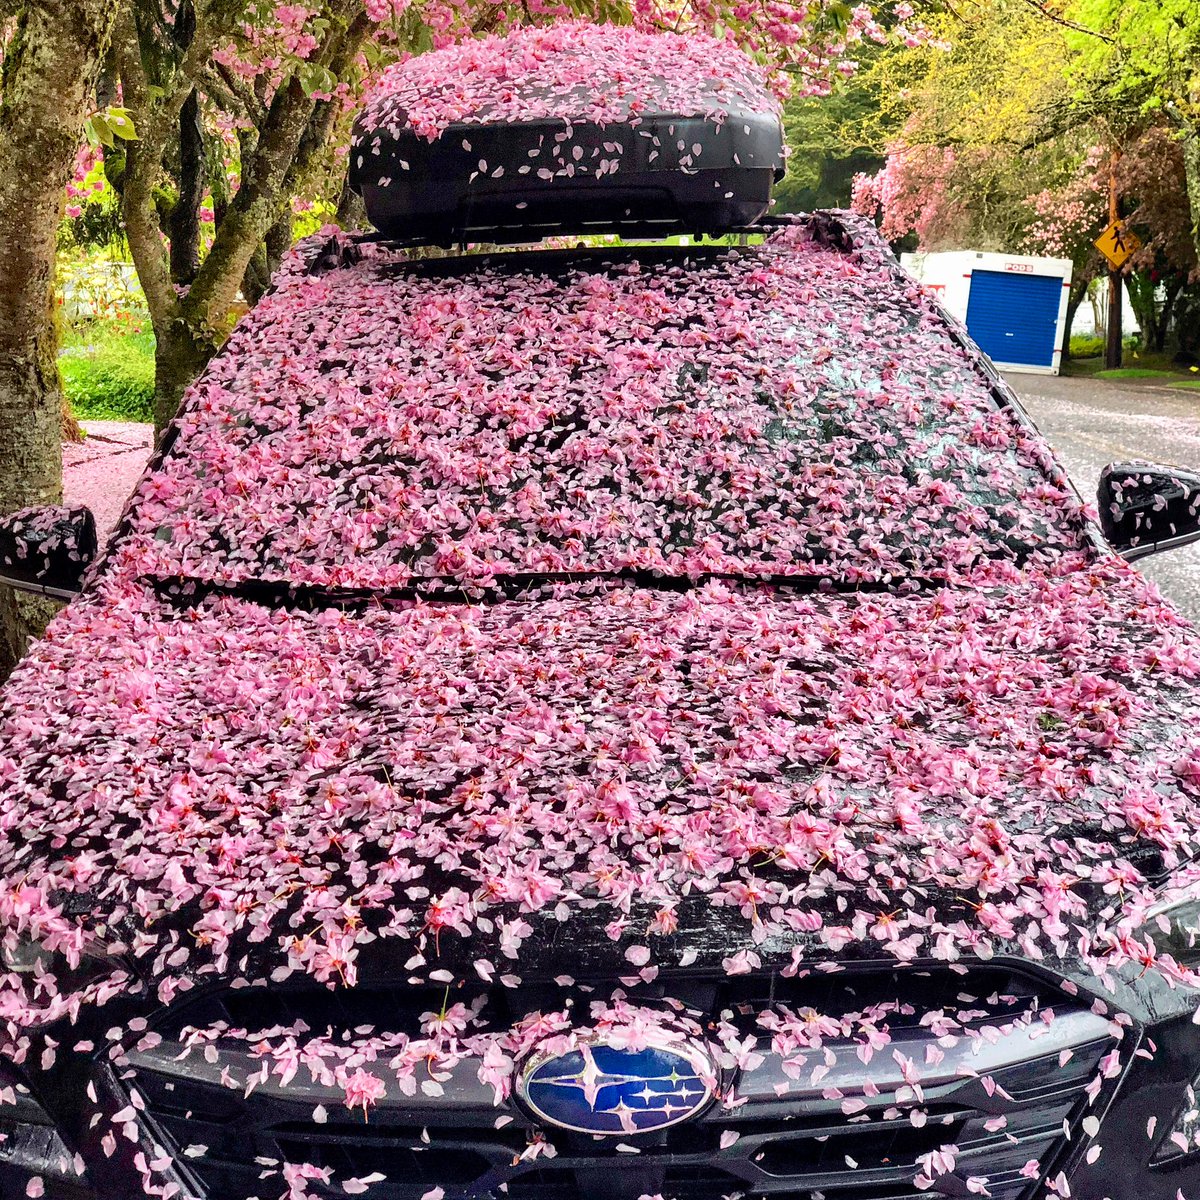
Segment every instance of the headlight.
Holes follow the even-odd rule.
[[[72,1005],[91,997],[103,1001],[104,996],[115,994],[122,982],[129,979],[128,964],[120,957],[93,943],[83,952],[72,946],[71,954],[55,949],[51,949],[26,935],[17,935],[11,930],[0,939],[0,971],[7,979],[6,989],[19,988],[24,997],[25,1015],[22,1023],[31,1028],[56,1021],[69,1012]]]
[[[1169,1128],[1162,1136],[1150,1160],[1151,1166],[1164,1166],[1195,1155],[1200,1149],[1200,1107],[1197,1103],[1196,1080],[1185,1089],[1185,1103]]]
[[[16,1069],[0,1061],[0,1165],[16,1168],[25,1173],[78,1184],[84,1177],[83,1162],[70,1151],[58,1132],[51,1117],[30,1092]]]
[[[32,938],[26,937],[18,937],[13,945],[7,936],[0,947],[0,952],[5,968],[9,971],[24,975],[38,974],[39,965],[43,971],[54,971],[58,956],[48,951]],[[56,965],[66,965],[65,961]]]
[[[1148,910],[1144,929],[1153,939],[1155,946],[1160,953],[1169,955],[1182,965],[1192,968],[1200,968],[1200,894],[1193,888],[1190,894],[1167,899]]]
[[[75,930],[65,936],[61,933],[42,939],[10,929],[0,937],[0,962],[5,970],[24,976],[51,974],[74,985],[92,977],[99,971],[112,970],[117,963],[117,957],[93,934]]]
[[[1153,939],[1157,950],[1163,954],[1168,954],[1184,967],[1200,970],[1200,893],[1194,887],[1165,899],[1148,911],[1144,929]],[[1200,1152],[1200,1105],[1197,1101],[1197,1090],[1200,1086],[1200,1074],[1185,1089],[1182,1105],[1168,1128],[1161,1131],[1150,1161],[1152,1166],[1165,1166]]]

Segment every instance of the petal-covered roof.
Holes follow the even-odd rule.
[[[741,112],[779,112],[779,101],[766,89],[765,72],[737,47],[704,34],[651,33],[625,26],[565,22],[546,27],[529,27],[500,36],[466,40],[404,61],[387,69],[368,98],[361,126],[396,133],[407,128],[432,141],[453,123],[522,122],[553,118],[608,124],[629,121],[645,111],[722,119]]]

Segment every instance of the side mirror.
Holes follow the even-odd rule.
[[[95,520],[89,508],[48,507],[26,508],[0,518],[0,582],[20,589],[61,599],[69,599],[78,593],[83,573],[96,556],[98,546]]]
[[[1129,561],[1200,540],[1200,473],[1182,469],[1143,463],[1109,464],[1102,472],[1097,497],[1101,524],[1106,540]]]

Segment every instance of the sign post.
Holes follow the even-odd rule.
[[[1120,216],[1116,174],[1118,154],[1114,153],[1110,176],[1109,203],[1109,224],[1094,244],[1109,262],[1109,293],[1105,365],[1107,369],[1120,368],[1122,360],[1122,301],[1123,291],[1121,269],[1141,246],[1140,240],[1125,225]]]

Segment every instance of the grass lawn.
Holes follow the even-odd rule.
[[[1200,381],[1197,373],[1174,363],[1169,355],[1136,349],[1126,345],[1122,368],[1110,370],[1104,369],[1104,357],[1073,358],[1064,366],[1064,374],[1114,381],[1134,381],[1161,382],[1170,386],[1188,387]]]
[[[66,395],[76,419],[153,421],[154,369],[154,338],[152,333],[116,331],[105,322],[96,322],[89,327],[65,329],[59,363]]]
[[[1116,380],[1127,379],[1176,379],[1180,377],[1178,372],[1145,367],[1124,367],[1110,370],[1100,370],[1094,373],[1096,378]]]

